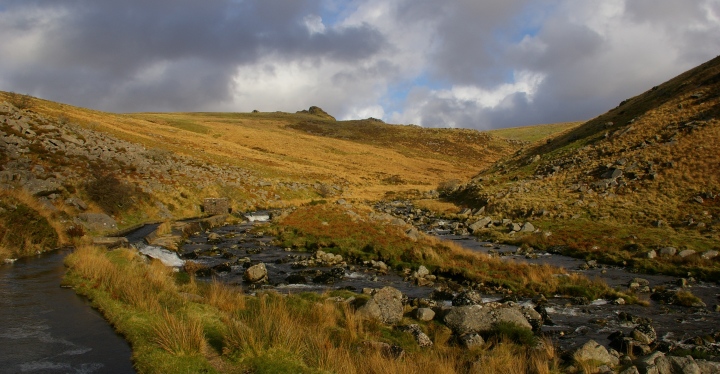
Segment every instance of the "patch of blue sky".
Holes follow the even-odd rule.
[[[332,27],[340,23],[354,11],[358,8],[354,1],[338,0],[322,0],[321,3],[320,13],[319,15],[322,19],[324,25],[328,27]]]
[[[437,91],[451,88],[450,84],[442,81],[430,78],[427,74],[422,74],[412,79],[391,84],[388,88],[380,103],[386,113],[389,114],[395,112],[402,112],[407,100],[409,93],[415,88],[423,88],[428,90]]]

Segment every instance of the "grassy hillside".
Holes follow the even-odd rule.
[[[547,247],[558,246],[568,253],[620,263],[629,263],[643,270],[684,273],[688,270],[697,275],[718,278],[718,261],[700,258],[700,253],[719,249],[720,209],[720,156],[717,145],[720,140],[720,58],[716,58],[642,94],[627,100],[607,113],[544,142],[539,142],[483,170],[466,185],[451,195],[452,201],[474,207],[485,207],[487,212],[500,216],[533,218],[540,227],[552,232],[551,236],[526,238],[535,245]],[[696,256],[649,259],[648,252],[669,246],[698,251]]]
[[[504,155],[514,152],[518,146],[506,140],[473,130],[433,129],[385,124],[376,120],[336,121],[317,107],[295,113],[150,113],[118,114],[101,112],[16,94],[0,92],[0,187],[9,194],[25,193],[42,201],[42,207],[67,228],[75,226],[80,213],[107,213],[122,228],[146,221],[174,219],[201,215],[202,200],[208,197],[228,197],[235,211],[297,205],[316,199],[376,200],[390,196],[421,196],[444,180],[470,177],[478,167],[488,166]]]

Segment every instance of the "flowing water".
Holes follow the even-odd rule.
[[[0,373],[134,373],[130,358],[132,353],[127,342],[113,330],[98,312],[91,308],[87,300],[75,294],[73,290],[61,288],[60,283],[65,270],[63,259],[70,251],[61,249],[34,257],[17,260],[13,265],[0,265]]]

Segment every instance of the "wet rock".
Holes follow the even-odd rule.
[[[607,365],[611,367],[616,367],[619,363],[619,358],[609,353],[605,347],[593,340],[590,340],[579,348],[573,353],[573,357],[576,362],[581,363],[586,362],[599,363],[602,365]]]
[[[366,318],[376,319],[387,325],[396,324],[402,320],[403,314],[402,293],[398,290],[392,287],[385,287],[375,291],[367,303],[358,309],[358,313]]]
[[[221,242],[222,240],[222,236],[216,233],[212,232],[210,233],[209,233],[207,238],[207,242],[211,244],[217,244]]]
[[[465,291],[460,293],[452,299],[452,306],[458,306],[477,305],[482,303],[482,295],[476,291],[471,290],[469,291]]]
[[[655,342],[657,335],[655,330],[652,325],[648,324],[640,324],[634,329],[632,331],[630,335],[633,339],[643,344],[649,345]]]
[[[505,322],[512,323],[522,328],[532,329],[531,325],[523,315],[519,308],[503,305],[492,305],[489,303],[484,305],[476,305],[453,307],[450,311],[444,318],[446,325],[452,329],[456,334],[461,335],[471,333],[477,333],[490,331],[497,322]]]
[[[415,312],[415,317],[417,320],[424,321],[429,321],[433,320],[435,316],[435,312],[432,309],[428,308],[418,308]]]
[[[267,270],[265,264],[261,262],[261,263],[252,266],[247,268],[243,276],[246,281],[250,283],[258,283],[267,281],[267,275],[268,277]]]
[[[541,314],[534,309],[528,306],[524,306],[520,308],[520,310],[525,318],[530,324],[532,327],[533,331],[540,331],[544,323],[544,320]]]
[[[303,284],[307,283],[307,279],[305,276],[298,274],[291,274],[286,278],[286,282],[289,284]]]
[[[313,280],[314,283],[328,284],[332,284],[339,280],[342,280],[345,276],[344,269],[340,268],[334,268],[329,271],[322,272],[314,277]]]

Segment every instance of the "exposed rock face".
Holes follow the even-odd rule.
[[[106,214],[102,213],[82,213],[78,215],[78,223],[82,224],[87,230],[94,231],[98,231],[117,230],[117,224],[115,220],[111,217]]]
[[[392,287],[384,287],[373,294],[370,300],[358,310],[359,313],[367,318],[377,319],[383,323],[391,325],[399,322],[402,320],[403,314],[402,293],[398,290]]]
[[[264,263],[260,263],[247,268],[243,276],[245,280],[251,283],[257,283],[262,282],[267,280],[267,271],[266,267]]]
[[[619,359],[608,352],[606,348],[593,340],[590,340],[583,345],[573,354],[573,358],[578,362],[591,362],[598,363],[602,365],[607,365],[611,367],[616,367],[619,363]]]
[[[312,106],[307,110],[303,110],[296,112],[299,113],[304,113],[314,115],[322,118],[329,119],[335,121],[335,117],[334,117],[330,115],[322,109],[316,106]]]
[[[468,306],[454,307],[444,318],[445,323],[458,335],[484,332],[492,330],[494,324],[501,322],[507,322],[515,324],[520,327],[530,330],[532,327],[520,310],[516,307],[492,303],[488,303],[483,305],[472,305]]]

